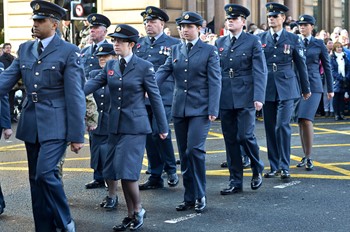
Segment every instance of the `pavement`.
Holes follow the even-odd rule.
[[[303,157],[296,123],[292,125],[291,181],[287,183],[283,182],[278,178],[264,179],[262,187],[255,191],[250,189],[251,169],[244,170],[244,184],[242,193],[226,196],[220,196],[220,190],[228,185],[228,170],[220,167],[220,163],[225,160],[225,148],[219,121],[214,122],[209,133],[207,141],[207,195],[208,207],[204,213],[198,214],[193,211],[178,212],[174,209],[183,199],[182,179],[180,174],[180,183],[177,187],[171,188],[167,186],[163,189],[142,191],[141,194],[143,205],[147,212],[147,217],[144,225],[140,231],[163,231],[167,232],[190,231],[196,232],[205,231],[221,232],[226,231],[245,231],[256,232],[267,231],[271,232],[284,231],[350,232],[350,151],[350,120],[342,121],[336,121],[332,118],[317,117],[315,121],[315,133],[313,155],[315,167],[313,171],[307,171],[303,168],[295,168],[296,163]],[[112,227],[120,222],[127,214],[125,202],[120,186],[118,187],[119,205],[115,211],[107,212],[99,206],[100,201],[107,195],[105,188],[86,190],[84,184],[92,180],[92,171],[89,167],[89,151],[87,138],[85,146],[78,155],[67,150],[67,156],[64,166],[64,185],[74,219],[77,226],[77,231],[94,232],[112,231]],[[0,140],[0,179],[6,202],[5,212],[0,217],[0,232],[34,232],[34,225],[32,215],[25,148],[22,142],[13,137],[8,141]],[[256,127],[256,134],[260,148],[260,154],[265,164],[265,171],[269,170],[263,121],[259,120]],[[148,164],[145,157],[140,182],[144,182],[149,177],[145,173]],[[174,139],[175,150],[177,144]]]

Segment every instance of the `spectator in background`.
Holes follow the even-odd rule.
[[[264,23],[263,23],[260,25],[260,29],[264,31],[266,31],[268,28],[266,24]]]
[[[323,81],[323,91],[324,89],[323,98],[323,103],[325,115],[325,117],[334,117],[333,99],[329,99],[327,95],[327,85],[324,79],[322,79]],[[329,57],[332,53],[333,46],[333,42],[330,38],[326,38],[325,40],[324,38],[324,43],[327,49]],[[323,69],[322,65],[320,68]]]
[[[166,29],[165,27],[163,31],[167,36],[171,36],[171,32],[170,28],[166,27]]]
[[[344,106],[345,108],[344,96],[345,92],[349,91],[350,79],[350,62],[347,58],[345,53],[343,51],[343,45],[339,42],[335,42],[333,46],[333,53],[331,56],[331,61],[332,71],[334,82],[333,86],[334,90],[334,94],[333,105],[335,113],[335,119],[336,121],[340,120],[344,120]]]
[[[80,43],[78,47],[81,49],[85,47],[86,45],[90,44],[92,44],[88,42],[90,37],[89,34],[90,36],[90,25],[88,21],[86,20],[83,21],[83,26],[79,33],[80,41]]]
[[[333,40],[335,43],[340,35],[342,28],[340,27],[335,27],[333,30],[332,34],[331,35],[332,42]]]
[[[70,22],[71,24],[70,20],[62,20],[62,39],[68,42],[71,42],[70,33]]]
[[[212,34],[212,30],[208,27],[207,26],[207,21],[205,20],[203,20],[202,26],[200,30],[200,33],[206,35],[210,34],[211,32]]]
[[[4,69],[7,69],[12,63],[15,58],[11,53],[12,45],[9,43],[4,43],[2,49],[3,49],[3,53],[0,57],[0,62],[3,63]],[[16,122],[18,121],[17,116],[15,113],[14,98],[15,100],[15,92],[19,89],[17,84],[8,94],[9,94],[9,100],[10,108],[11,120],[12,122]]]
[[[230,33],[229,29],[228,31],[227,20],[225,20],[224,25],[224,26],[220,31],[220,36],[225,36],[230,34]]]

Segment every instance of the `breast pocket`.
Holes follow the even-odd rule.
[[[42,78],[43,85],[48,86],[52,86],[59,85],[63,83],[63,79],[61,74],[60,71],[59,63],[44,63],[46,64],[42,64],[42,66],[38,66],[42,68],[42,74],[41,78]]]
[[[24,62],[20,64],[20,66],[23,82],[25,86],[31,85],[30,84],[32,79],[33,67],[34,62]]]

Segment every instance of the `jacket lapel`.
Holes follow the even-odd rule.
[[[247,36],[245,32],[242,32],[240,36],[236,41],[232,48],[233,49],[234,49],[244,43],[245,40]]]
[[[125,68],[124,72],[122,76],[124,76],[129,72],[135,68],[134,65],[135,62],[137,62],[134,54],[132,57],[132,58]],[[119,65],[118,64],[119,73],[120,71]]]
[[[56,47],[58,47],[61,41],[61,40],[57,35],[57,33],[52,40],[44,50],[40,56],[38,57],[41,58],[46,57],[46,56],[55,51],[59,48]]]
[[[38,58],[38,52],[37,51],[38,43],[36,40],[35,42],[33,41],[31,52],[35,58]]]
[[[277,44],[281,44],[285,42],[287,40],[286,33],[289,33],[287,32],[283,29],[283,30],[280,37],[277,42]]]
[[[197,42],[192,48],[188,54],[188,57],[191,57],[192,56],[199,51],[202,46],[203,41],[202,43],[201,39],[200,38]]]

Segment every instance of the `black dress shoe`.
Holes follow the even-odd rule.
[[[174,174],[170,174],[169,173],[167,182],[169,186],[170,187],[174,187],[178,185],[179,181],[178,175],[175,173]]]
[[[288,170],[281,170],[281,179],[284,180],[289,180],[291,176],[290,175]]]
[[[201,213],[204,212],[204,211],[206,207],[206,197],[202,197],[202,198],[196,200],[195,205],[195,210],[197,213]]]
[[[114,199],[110,197],[107,196],[104,200],[105,200],[105,202],[103,208],[104,208],[108,211],[110,211],[116,209],[116,208],[118,204],[118,197],[117,195],[115,199]],[[101,205],[103,202],[100,204]]]
[[[228,166],[228,165],[227,161],[222,162],[220,165],[222,168],[227,168]]]
[[[165,185],[161,182],[157,182],[157,183],[149,181],[148,179],[145,183],[139,185],[139,190],[144,190],[157,189],[165,187],[163,186]]]
[[[133,219],[128,217],[125,217],[120,225],[115,225],[113,228],[114,231],[124,231],[129,227],[130,227],[131,224]]]
[[[261,187],[262,183],[262,175],[260,173],[257,175],[253,175],[251,182],[251,188],[252,190],[256,190]]]
[[[314,166],[313,163],[312,159],[308,158],[306,162],[306,163],[305,167],[307,171],[312,171]]]
[[[266,178],[273,178],[277,176],[278,175],[277,171],[271,171],[264,174],[265,179]]]
[[[99,188],[105,187],[105,185],[104,181],[100,181],[94,180],[86,184],[85,185],[86,189],[90,189]]]
[[[220,194],[223,195],[228,195],[238,193],[243,191],[242,188],[243,187],[229,186],[228,187],[220,191]]]
[[[134,231],[140,228],[143,224],[144,218],[146,218],[146,211],[142,208],[140,212],[135,212],[134,214],[134,218],[130,226],[130,230],[133,231]]]
[[[176,207],[176,210],[179,211],[184,211],[194,208],[195,204],[194,202],[184,202],[186,201],[183,202]]]
[[[306,157],[303,157],[300,162],[295,166],[297,167],[302,167],[306,165]]]

